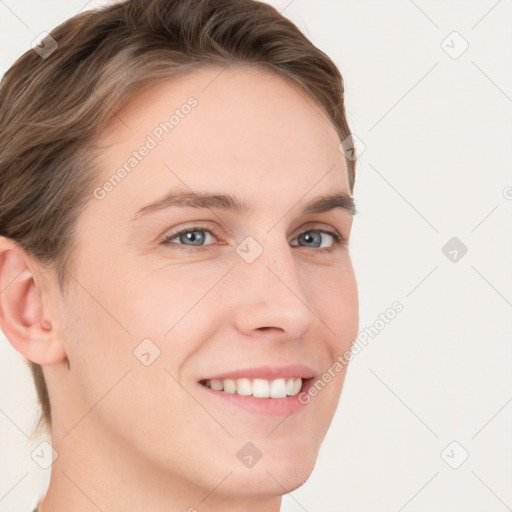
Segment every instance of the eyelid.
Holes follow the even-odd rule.
[[[161,244],[171,246],[178,249],[190,252],[195,252],[207,250],[210,245],[226,245],[225,243],[215,244],[210,244],[198,246],[190,246],[179,243],[170,242],[168,241],[186,232],[199,231],[210,232],[215,238],[219,239],[220,235],[216,226],[205,225],[201,225],[203,221],[191,221],[190,225],[185,225],[164,235],[160,241]],[[303,247],[306,249],[312,249],[316,252],[325,253],[333,252],[339,247],[347,246],[347,238],[337,229],[324,223],[316,221],[312,221],[302,225],[294,231],[296,234],[292,240],[296,240],[301,234],[311,231],[317,231],[325,233],[333,237],[334,241],[333,245],[328,248],[313,248]],[[292,245],[292,247],[302,247],[298,245]]]
[[[199,231],[206,231],[211,232],[217,239],[220,235],[216,227],[208,225],[201,225],[202,220],[196,222],[191,222],[190,225],[185,225],[177,229],[166,232],[160,239],[160,243],[164,243],[165,241],[176,237],[184,232]]]
[[[216,236],[220,235],[215,225],[203,225],[202,223],[208,221],[191,221],[189,225],[185,224],[185,225],[174,230],[168,231],[160,237],[160,242],[167,240],[185,232],[200,230],[209,231]],[[336,228],[323,222],[315,221],[310,221],[293,230],[297,232],[297,236],[308,230],[317,230],[340,236],[340,238],[345,239],[344,235]]]

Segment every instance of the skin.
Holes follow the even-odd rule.
[[[347,169],[336,131],[324,112],[297,87],[268,71],[252,67],[225,69],[204,67],[138,94],[125,106],[97,142],[99,172],[98,183],[103,184],[145,140],[155,127],[193,95],[199,103],[102,201],[92,197],[77,226],[77,248],[68,298],[60,296],[54,275],[8,239],[0,238],[0,276],[3,292],[0,296],[1,327],[13,346],[28,359],[43,365],[51,399],[53,447],[59,455],[51,469],[51,483],[41,511],[148,511],[279,511],[282,495],[302,485],[312,472],[320,446],[336,409],[346,370],[341,371],[303,410],[286,418],[258,415],[212,401],[199,386],[198,379],[217,373],[261,365],[309,364],[319,376],[356,338],[359,320],[357,287],[348,247],[353,216],[340,208],[314,215],[301,215],[302,206],[319,195],[349,191]],[[133,222],[135,211],[178,187],[188,190],[236,194],[255,209],[248,217],[223,210],[167,208]],[[164,235],[199,222],[203,229],[217,229],[218,236],[205,234],[204,251],[174,237],[174,247],[160,243]],[[338,247],[329,235],[320,233],[323,247],[334,247],[332,252],[321,253],[314,243],[298,239],[301,232],[335,228],[348,242]],[[133,350],[147,337],[160,349],[160,357],[147,367],[134,356]],[[263,247],[263,253],[249,265],[234,249],[249,235]],[[235,454],[250,440],[263,455],[253,468],[244,467]]]

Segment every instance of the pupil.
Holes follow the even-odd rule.
[[[312,235],[309,233],[305,233],[303,236],[307,244],[314,241],[315,235],[318,239],[319,234]],[[319,239],[318,242],[320,242]]]
[[[197,233],[201,233],[198,231],[194,231],[192,232],[188,232],[186,235],[186,237],[189,241],[194,242],[200,242],[195,245],[200,245],[201,241],[201,235],[197,236]]]

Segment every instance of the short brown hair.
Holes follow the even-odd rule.
[[[23,54],[5,74],[0,85],[0,235],[13,239],[25,250],[57,273],[60,290],[65,293],[72,261],[76,221],[90,199],[97,172],[90,147],[119,109],[143,86],[191,71],[202,64],[263,66],[299,86],[325,112],[343,141],[351,135],[345,115],[343,78],[332,60],[308,40],[295,25],[270,5],[253,0],[127,0],[76,15],[52,30],[46,41],[48,54],[32,49]],[[41,366],[29,361],[42,411],[36,429],[51,430],[50,402]],[[351,193],[355,178],[355,160],[346,158]]]

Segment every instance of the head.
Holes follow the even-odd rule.
[[[355,160],[340,152],[340,143],[351,136],[345,116],[342,77],[333,62],[272,6],[250,0],[154,0],[121,2],[76,16],[50,32],[58,47],[44,58],[33,49],[20,57],[3,78],[0,90],[0,315],[3,333],[30,365],[42,411],[37,428],[52,434],[55,448],[83,435],[132,447],[147,464],[212,488],[238,463],[240,467],[226,485],[226,492],[235,494],[243,481],[245,492],[276,494],[296,487],[308,478],[338,402],[344,378],[344,369],[305,406],[288,416],[253,412],[213,396],[207,380],[227,372],[262,366],[308,365],[316,379],[350,348],[359,327],[357,289],[347,244],[352,225]],[[250,441],[265,462],[244,473],[236,454]],[[325,200],[308,209],[313,199],[337,194],[336,202]],[[261,483],[266,471],[276,477]]]

